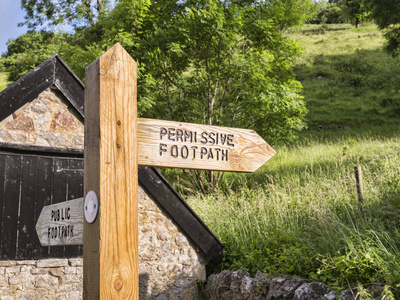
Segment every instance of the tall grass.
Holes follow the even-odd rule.
[[[386,283],[396,290],[400,279],[400,137],[394,134],[399,127],[394,127],[392,132],[382,137],[369,134],[351,134],[333,139],[313,138],[305,135],[299,143],[277,149],[277,155],[261,170],[253,175],[231,174],[226,179],[227,185],[226,190],[213,195],[205,196],[196,195],[189,198],[189,203],[226,246],[225,268],[244,268],[254,273],[258,271],[266,272],[272,275],[283,274],[295,275],[312,280],[321,280],[337,288],[345,288],[349,285],[354,286],[358,283],[367,284],[378,281]],[[354,169],[354,165],[361,165],[363,170],[365,202],[360,204],[357,196]]]

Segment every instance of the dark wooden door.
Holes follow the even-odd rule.
[[[74,257],[82,256],[82,246],[70,246],[42,247],[35,231],[35,225],[43,206],[83,197],[83,158],[63,157],[56,157],[43,155],[0,153],[0,260],[27,259]]]

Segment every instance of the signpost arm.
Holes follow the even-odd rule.
[[[91,190],[96,191],[99,201],[99,213],[95,221],[90,224],[84,220],[84,299],[139,299],[138,252],[138,177],[137,150],[136,63],[119,43],[118,43],[86,68],[85,111],[85,122],[84,187],[85,195]]]

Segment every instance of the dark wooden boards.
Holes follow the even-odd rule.
[[[58,246],[54,252],[48,247],[42,247],[35,231],[35,225],[42,209],[45,205],[78,198],[83,196],[83,158],[59,157],[59,153],[47,152],[45,156],[43,151],[39,151],[40,155],[35,155],[31,148],[29,154],[12,154],[8,152],[0,152],[0,259],[36,259],[52,257],[77,257],[83,255],[83,246]],[[223,245],[186,203],[182,198],[155,168],[147,167],[139,167],[139,183],[160,208],[168,213],[173,221],[183,230],[199,249],[205,253],[208,260],[217,264],[222,258]]]
[[[53,157],[42,157],[38,157],[38,168],[36,176],[41,188],[37,188],[36,193],[35,205],[34,216],[34,226],[35,226],[40,214],[43,207],[51,204],[52,200],[53,178]],[[38,259],[48,257],[49,253],[49,247],[42,247],[36,233],[34,235],[34,247],[32,255],[32,259]],[[27,258],[27,256],[23,258]]]
[[[17,235],[15,229],[18,225],[18,219],[20,195],[21,156],[10,156],[5,157],[5,167],[3,180],[4,180],[3,203],[2,219],[1,246],[1,259],[14,259],[16,253]]]
[[[35,211],[37,182],[38,158],[31,156],[27,156],[25,157],[21,157],[21,173],[19,210],[18,231],[18,238],[16,248],[16,255],[17,259],[23,259],[24,257],[31,256],[33,252],[35,231],[34,222],[35,217],[33,212]]]
[[[36,259],[52,257],[76,257],[82,255],[82,250],[80,246],[74,246],[42,247],[35,231],[35,225],[43,206],[68,200],[83,197],[83,158],[69,158],[14,154],[0,152],[0,211],[1,215],[0,222],[0,256],[2,260],[23,259]]]

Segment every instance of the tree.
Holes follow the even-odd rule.
[[[4,67],[8,73],[8,81],[13,82],[44,61],[59,51],[66,42],[68,38],[68,34],[58,34],[46,32],[29,32],[14,39],[10,39],[7,44],[7,52],[3,54],[2,60]]]
[[[288,28],[302,24],[311,18],[315,14],[313,2],[310,0],[271,0],[267,1],[261,1],[257,4],[274,23],[279,27],[282,32]]]
[[[26,25],[32,29],[36,29],[40,26],[51,26],[66,23],[76,26],[81,26],[83,24],[94,26],[97,20],[106,10],[108,4],[108,0],[96,0],[96,2],[89,0],[67,0],[61,1],[53,0],[21,0],[21,8],[26,11],[25,21],[20,25]]]
[[[345,0],[344,3],[345,6],[348,14],[351,19],[355,20],[355,27],[358,28],[360,24],[363,19],[367,18],[370,12],[367,0]]]
[[[394,56],[399,56],[400,52],[400,2],[396,0],[368,0],[372,11],[372,16],[375,21],[380,29],[384,31],[384,35],[387,41],[385,48],[390,53]]]
[[[142,23],[142,36],[131,55],[141,58],[140,62],[145,72],[152,75],[154,86],[148,91],[155,104],[149,114],[153,117],[160,117],[189,122],[238,127],[253,128],[270,142],[275,142],[293,139],[295,131],[304,128],[305,105],[300,95],[301,85],[295,79],[292,69],[292,63],[298,52],[297,46],[282,36],[280,31],[264,12],[265,7],[256,4],[243,6],[226,4],[218,0],[204,0],[202,1],[188,1],[181,6],[174,1],[162,1],[152,4],[149,8],[149,17]],[[203,192],[212,191],[222,177],[222,173],[193,171],[194,181]]]
[[[67,63],[73,62],[72,69],[82,77],[84,66],[89,63],[92,56],[105,50],[116,42],[120,42],[138,63],[139,68],[138,89],[138,104],[142,116],[206,124],[248,128],[253,128],[270,143],[291,140],[295,137],[295,133],[305,127],[304,119],[306,112],[304,101],[300,95],[301,85],[295,78],[292,68],[294,60],[299,53],[298,45],[283,36],[281,32],[285,28],[299,23],[305,18],[299,14],[291,20],[284,23],[285,16],[278,14],[279,1],[272,1],[272,6],[263,1],[252,1],[188,0],[184,1],[166,0],[161,1],[145,0],[119,0],[113,9],[104,11],[103,15],[97,18],[95,26],[77,26],[77,31],[60,50],[67,55]],[[223,173],[192,171],[192,184],[204,192],[212,191],[221,181]],[[294,6],[285,6],[286,11],[295,10]],[[296,1],[284,1],[284,3],[301,3]],[[53,22],[58,20],[55,16]]]

